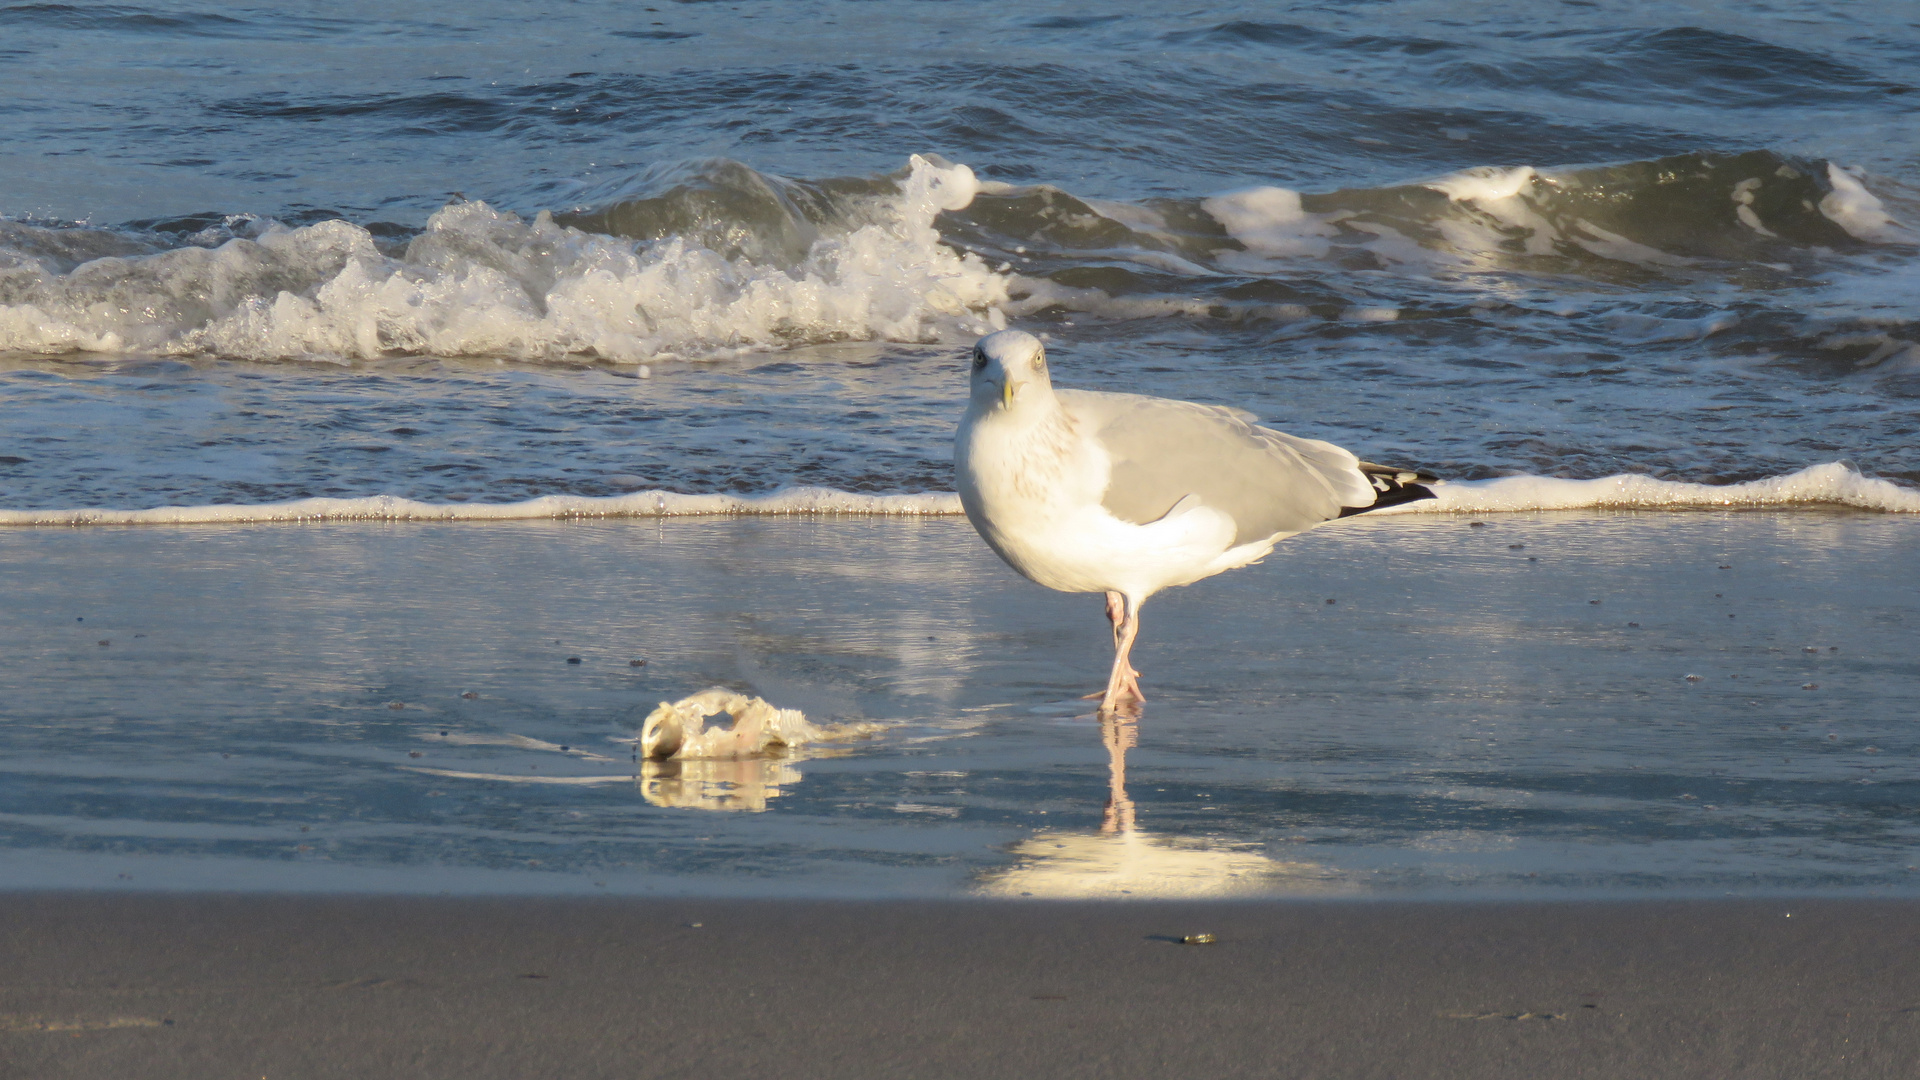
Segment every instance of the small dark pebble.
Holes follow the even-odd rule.
[[[163,1026],[174,1026],[174,1021],[169,1018],[163,1018],[162,1022]]]
[[[97,644],[102,647],[110,646],[110,640],[106,639],[102,639],[97,642]]]
[[[231,754],[224,751],[221,755],[223,759],[231,759]]]
[[[559,749],[563,752],[567,752],[570,751],[570,746],[566,745],[562,745]]]
[[[75,622],[83,622],[85,618],[81,617],[77,617]]]
[[[388,703],[388,707],[393,710],[401,710],[406,707],[404,703],[399,701],[393,701]]]
[[[444,730],[439,732],[440,737],[447,737],[449,734],[449,732]]]
[[[1815,690],[1819,688],[1819,683],[1811,683],[1803,684],[1801,688],[1807,690]]]
[[[1332,605],[1336,604],[1336,599],[1330,598],[1324,601],[1326,605]]]
[[[582,663],[582,659],[579,657],[568,657],[565,662],[571,665],[578,665]]]
[[[520,978],[534,980],[550,978],[547,974],[531,973],[527,973],[519,976]],[[530,862],[534,862],[532,859]]]
[[[419,751],[408,751],[408,757],[416,759],[423,757],[423,753]]]
[[[1590,605],[1598,605],[1602,603],[1602,601],[1598,599],[1590,599],[1589,602]]]
[[[629,667],[642,667],[646,666],[647,662],[645,659],[634,659],[629,661]]]
[[[1538,561],[1537,557],[1530,556],[1527,561]]]
[[[1829,652],[1837,652],[1841,650],[1836,646],[1832,646],[1834,647],[1829,647]]]
[[[299,831],[304,832],[310,832],[310,826],[301,826]]]
[[[1727,617],[1731,619],[1736,617],[1736,615],[1731,613],[1729,613]]]
[[[1721,570],[1726,570],[1731,569],[1731,566],[1727,564],[1722,564],[1717,567]]]
[[[1469,528],[1480,528],[1485,527],[1486,523],[1478,521],[1468,522]]]
[[[1636,622],[1630,622],[1626,625],[1630,628],[1639,628],[1640,624]]]
[[[462,699],[471,700],[476,700],[479,696],[476,692],[468,691],[460,695]]]
[[[1520,550],[1525,548],[1524,543],[1515,543],[1507,545],[1510,550]]]

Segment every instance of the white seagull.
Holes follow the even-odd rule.
[[[1337,518],[1435,496],[1423,483],[1433,475],[1367,463],[1340,447],[1263,428],[1244,410],[1136,395],[1052,388],[1042,343],[1029,333],[1007,329],[979,339],[972,352],[971,399],[954,439],[957,485],[966,514],[986,543],[1015,570],[1041,585],[1067,592],[1105,592],[1116,655],[1099,711],[1105,715],[1144,699],[1129,660],[1142,602],[1161,589],[1183,585],[1260,560],[1281,540]]]

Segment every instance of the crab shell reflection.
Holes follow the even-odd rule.
[[[798,710],[778,708],[762,699],[715,687],[673,702],[662,702],[644,721],[636,744],[637,780],[644,800],[656,806],[706,810],[762,812],[773,798],[802,778],[794,763],[820,754],[803,749],[815,743],[866,737],[879,729],[879,725],[856,723],[815,725]]]
[[[643,799],[655,806],[698,810],[764,812],[769,800],[782,795],[785,789],[801,781],[803,775],[793,765],[800,757],[782,759],[684,760],[642,761],[636,778]]]

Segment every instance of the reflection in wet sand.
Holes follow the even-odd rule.
[[[1100,832],[1089,834],[1043,831],[1013,846],[1015,864],[986,874],[976,890],[987,895],[1046,898],[1093,898],[1214,897],[1331,892],[1342,887],[1330,870],[1315,863],[1277,861],[1243,847],[1209,846],[1201,841],[1154,835],[1138,828],[1136,809],[1125,788],[1125,751],[1137,744],[1137,726],[1129,716],[1107,716],[1102,723],[1103,740],[1109,752],[1110,792]]]
[[[783,789],[798,783],[803,776],[792,764],[803,758],[792,756],[781,759],[759,758],[715,760],[688,759],[642,760],[637,780],[642,797],[654,806],[703,810],[763,812],[769,800],[782,795]]]
[[[634,738],[610,740],[633,744],[634,771],[615,775],[542,775],[530,764],[528,774],[472,771],[422,766],[400,766],[406,771],[439,777],[530,785],[588,786],[633,782],[647,803],[665,808],[759,812],[801,780],[797,762],[844,752],[818,745],[870,737],[884,726],[873,723],[812,724],[799,710],[779,708],[762,699],[717,686],[674,702],[660,702]],[[510,733],[439,732],[421,732],[418,737],[450,746],[489,747],[552,753],[597,763],[616,760],[587,750]]]
[[[646,718],[636,744],[637,781],[645,801],[657,806],[691,809],[762,812],[769,801],[802,778],[794,763],[819,754],[805,749],[816,743],[867,737],[879,729],[879,725],[854,723],[814,725],[799,710],[779,708],[762,699],[715,687],[675,702],[663,702]]]

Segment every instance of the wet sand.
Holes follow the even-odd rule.
[[[1529,904],[1283,903],[1244,904],[553,900],[53,894],[0,897],[0,1074],[24,1080],[241,1077],[580,1078],[614,1077],[967,1078],[1169,1077],[1720,1078],[1906,1077],[1920,1054],[1920,904],[1900,901],[1762,901]],[[1176,945],[1174,937],[1211,932],[1213,945]]]
[[[1153,598],[1136,655],[1151,701],[1130,731],[1104,731],[1079,696],[1102,683],[1111,649],[1099,598],[1052,593],[1013,576],[959,519],[826,518],[0,529],[0,887],[36,889],[874,898],[1274,895],[1510,899],[1798,893],[1913,896],[1920,888],[1919,664],[1910,645],[1920,601],[1906,571],[1920,551],[1920,520],[1894,514],[1799,512],[1562,513],[1353,521],[1290,540],[1265,563]],[[748,769],[636,779],[625,739],[652,707],[720,682],[827,721],[873,721],[882,733],[835,753]],[[1130,801],[1117,838],[1115,798]]]

